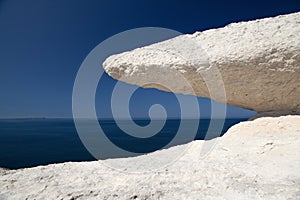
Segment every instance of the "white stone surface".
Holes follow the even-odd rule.
[[[183,35],[158,43],[116,55],[108,57],[103,65],[107,73],[116,79],[144,87],[152,87],[169,91],[166,87],[162,86],[161,81],[165,81],[165,86],[171,86],[173,92],[187,94],[193,94],[178,77],[183,76],[191,85],[197,96],[206,97],[232,105],[254,110],[258,112],[267,112],[274,111],[292,113],[299,113],[300,105],[300,12],[292,14],[246,22],[234,23],[222,28],[209,30],[202,32],[197,32],[191,35]],[[217,68],[221,74],[226,94],[226,100],[222,95],[213,95],[207,89],[204,79],[212,84],[211,91],[221,88],[221,84],[215,84],[218,76],[212,69]],[[144,84],[149,82],[159,82],[160,84]],[[205,73],[207,78],[202,79]]]
[[[220,139],[213,151],[204,158],[199,158],[199,153],[204,141],[195,141],[187,145],[191,145],[187,152],[175,163],[159,171],[144,173],[129,173],[117,171],[106,167],[101,161],[54,164],[18,170],[0,170],[0,199],[123,199],[244,199],[299,199],[300,190],[300,116],[285,116],[274,118],[268,117],[240,123],[234,126]],[[149,156],[145,155],[133,158],[115,159],[115,161],[125,166]],[[157,159],[163,154],[172,154],[180,147],[176,146],[169,149],[155,152]]]

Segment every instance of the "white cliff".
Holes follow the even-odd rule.
[[[268,112],[299,113],[300,105],[300,12],[292,14],[246,22],[234,23],[222,28],[209,30],[202,32],[197,32],[191,35],[183,35],[158,43],[109,57],[103,64],[104,68],[109,75],[117,79],[144,87],[153,87],[164,90],[169,90],[161,84],[144,84],[148,82],[157,82],[162,80],[177,93],[194,94],[181,84],[181,80],[177,78],[180,73],[191,85],[197,96],[211,98],[232,105],[254,110],[258,112]],[[212,83],[216,81],[218,77],[212,69],[218,69],[224,84],[220,84],[213,87],[224,87],[226,98],[211,94],[207,88],[206,83],[210,81]],[[206,74],[207,80],[203,78]]]

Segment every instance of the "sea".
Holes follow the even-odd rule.
[[[91,161],[96,160],[88,151],[80,139],[75,127],[73,119],[58,119],[36,118],[28,119],[0,119],[0,168],[16,169],[28,167],[73,161]],[[174,134],[176,134],[181,121],[180,119],[167,119],[162,129],[156,135],[149,138],[137,139],[124,133],[118,126],[114,120],[107,119],[98,121],[105,134],[111,141],[120,147],[128,151],[143,153],[148,153],[162,148],[166,145],[174,138]],[[220,120],[218,119],[187,119],[190,120],[196,120],[199,125],[196,135],[193,140],[204,140],[211,120]],[[244,118],[238,118],[234,119],[226,119],[221,133],[221,137],[232,125],[248,120]],[[145,126],[151,122],[147,119],[134,119],[135,123],[141,126]],[[126,120],[123,120],[122,123],[130,123]],[[111,158],[108,154],[107,158]],[[184,139],[182,143],[186,142]]]

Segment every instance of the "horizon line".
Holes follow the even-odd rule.
[[[124,118],[97,118],[97,120],[162,120],[167,119],[165,120],[172,119],[247,119],[252,117],[246,117],[240,116],[242,117],[223,117],[225,118],[219,117],[213,117],[215,118],[208,117],[192,118],[194,117],[188,118],[173,117],[167,118],[152,118],[142,117]],[[13,117],[1,118],[0,116],[0,120],[20,120],[41,119],[76,119],[72,117]],[[90,120],[94,118],[91,118],[86,117],[84,118],[77,118],[78,119],[82,119],[86,120],[90,119]]]

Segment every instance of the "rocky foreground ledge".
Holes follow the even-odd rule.
[[[108,168],[102,161],[64,163],[17,170],[0,170],[0,199],[244,199],[299,199],[300,190],[300,116],[285,116],[274,118],[262,118],[237,124],[230,129],[218,142],[214,149],[204,158],[199,158],[199,153],[204,141],[195,141],[190,144],[190,148],[175,162],[169,166],[158,171],[143,173],[129,173]],[[136,163],[141,159],[145,159],[153,154],[158,158],[162,155],[172,155],[180,145],[172,148],[133,158],[115,159],[124,166]]]

